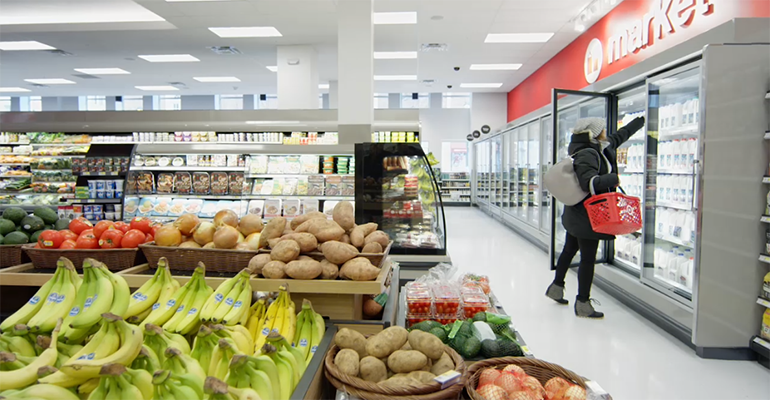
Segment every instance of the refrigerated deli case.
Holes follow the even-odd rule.
[[[763,97],[770,87],[770,56],[766,45],[709,45],[687,62],[672,65],[656,73],[635,80],[632,76],[616,80],[633,83],[599,92],[554,89],[551,107],[541,109],[540,121],[553,121],[552,130],[540,133],[540,161],[532,165],[532,148],[520,153],[520,136],[539,118],[525,117],[497,135],[474,143],[476,154],[476,185],[474,201],[483,210],[505,222],[540,247],[548,247],[552,266],[563,247],[565,232],[560,220],[564,206],[554,199],[537,202],[539,210],[529,201],[511,203],[511,208],[496,205],[494,197],[496,186],[495,164],[514,165],[510,175],[519,185],[503,186],[531,189],[542,185],[540,178],[550,165],[566,157],[572,128],[580,117],[607,117],[607,133],[612,134],[636,117],[645,116],[647,125],[618,149],[618,163],[621,185],[627,194],[642,198],[644,221],[642,230],[600,245],[594,282],[692,347],[703,357],[724,358],[751,358],[747,342],[757,331],[763,310],[755,304],[762,276],[768,271],[755,256],[764,249],[764,241],[754,240],[754,236],[765,238],[765,229],[755,216],[764,212],[767,192],[751,186],[746,182],[758,182],[768,173],[768,145],[762,137],[769,125],[770,110]],[[496,151],[495,140],[515,146],[515,153]],[[523,186],[520,178],[532,173],[536,175]],[[539,225],[533,224],[534,219],[527,213],[540,213]],[[531,234],[537,228],[548,236]],[[515,158],[527,154],[527,163]],[[549,198],[544,188],[536,192]],[[528,206],[525,213],[518,204]]]

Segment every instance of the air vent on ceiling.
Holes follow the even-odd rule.
[[[243,53],[238,49],[234,47],[228,46],[212,46],[208,48],[214,52],[214,53],[222,55],[239,55]]]
[[[73,54],[69,52],[57,49],[53,50],[45,50],[48,52],[55,55],[62,56],[72,56]]]
[[[72,74],[72,76],[83,79],[102,79],[97,76],[92,75],[88,74]]]
[[[448,51],[448,45],[444,43],[423,43],[420,47],[420,51],[425,52],[439,52]]]
[[[170,84],[171,86],[183,89],[187,89],[187,85],[185,83],[181,82],[169,82],[169,86]]]
[[[32,83],[34,84],[29,85],[37,88],[44,88],[49,87],[48,85],[40,84],[36,84]]]
[[[427,86],[432,86],[435,82],[435,80],[433,79],[426,79],[422,80],[422,83]]]

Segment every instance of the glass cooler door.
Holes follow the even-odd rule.
[[[643,281],[686,304],[691,304],[694,270],[697,266],[695,258],[697,209],[698,205],[697,191],[699,157],[698,150],[700,135],[699,127],[700,69],[699,65],[689,65],[673,71],[648,79],[648,137],[647,153],[649,167],[647,177],[645,228],[645,247]]]
[[[361,160],[356,171],[356,224],[375,222],[379,224],[379,228],[389,234],[394,243],[391,248],[391,254],[430,255],[446,255],[445,219],[438,185],[427,158],[420,145],[415,143],[356,143],[356,160]]]

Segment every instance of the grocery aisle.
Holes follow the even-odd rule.
[[[706,360],[696,357],[694,351],[598,289],[593,289],[592,296],[603,304],[596,307],[607,314],[604,320],[580,319],[574,316],[573,306],[576,293],[576,274],[570,273],[567,278],[567,296],[570,306],[560,306],[543,295],[552,278],[546,254],[476,208],[446,208],[449,253],[460,270],[488,275],[493,289],[534,354],[542,359],[554,362],[597,381],[617,400],[668,399],[686,400],[770,399],[770,372],[755,362]]]

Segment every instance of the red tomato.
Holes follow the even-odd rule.
[[[72,239],[65,239],[59,247],[59,249],[75,249],[76,247],[76,241]]]
[[[151,233],[153,237],[156,236],[157,231],[164,225],[156,222],[155,224],[151,225]]]
[[[98,237],[96,238],[101,238],[102,234],[106,231],[110,229],[115,229],[115,225],[113,221],[102,220],[104,221],[99,221],[93,228],[94,232],[94,236]]]
[[[154,241],[154,238],[152,234],[147,234],[143,243],[149,243]]]
[[[128,223],[121,221],[115,223],[115,228],[121,230],[124,234],[130,230],[131,229]]]
[[[78,237],[75,248],[80,249],[98,249],[99,247],[98,239],[91,233],[87,233]]]
[[[39,235],[38,239],[38,243],[41,248],[52,249],[57,249],[61,244],[64,240],[63,235],[59,232],[55,230],[45,230]]]
[[[100,247],[103,249],[107,249],[120,248],[122,239],[124,235],[120,230],[116,229],[109,229],[103,233],[98,242]]]
[[[147,218],[141,217],[134,217],[130,223],[130,229],[137,229],[141,231],[146,234],[152,231],[151,226],[151,220]]]
[[[63,230],[59,231],[64,239],[65,240],[76,240],[79,235],[75,233],[68,229]]]
[[[143,243],[146,239],[146,235],[141,231],[137,229],[130,229],[124,236],[121,242],[121,248],[134,248],[138,247],[138,245]]]
[[[34,247],[35,248],[41,248],[39,244],[36,243]]]
[[[81,217],[74,219],[70,222],[69,226],[69,230],[70,230],[76,234],[79,235],[84,231],[88,229],[93,227],[92,223],[84,218]]]
[[[85,230],[78,235],[78,237],[85,235],[90,235],[88,234],[95,236],[93,230],[94,229],[89,229]]]

